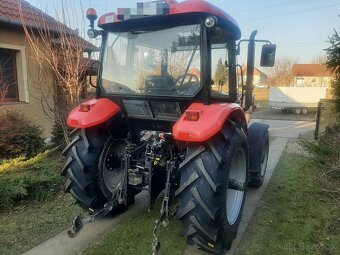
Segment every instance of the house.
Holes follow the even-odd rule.
[[[329,88],[334,77],[324,64],[294,64],[292,68],[292,74],[295,78],[295,86],[302,87],[325,87]]]
[[[265,85],[267,81],[267,75],[257,68],[255,66],[254,70],[253,83],[254,86]],[[242,76],[243,75],[243,81],[244,85],[246,83],[247,71],[247,67],[248,66],[244,65],[242,67],[242,74],[241,76],[241,73],[240,68],[237,68],[237,76],[238,84],[241,84],[242,80]]]
[[[34,36],[39,38],[39,31],[46,30],[52,35],[54,41],[49,41],[57,49],[59,44],[58,37],[60,29],[76,38],[85,45],[84,50],[90,57],[92,52],[97,50],[97,48],[80,37],[76,35],[74,31],[45,13],[31,5],[26,1],[0,0],[0,106],[0,113],[9,110],[19,111],[23,113],[35,123],[39,124],[43,128],[45,137],[49,137],[54,123],[53,117],[48,117],[46,113],[48,107],[43,108],[42,101],[42,94],[46,95],[54,89],[55,81],[55,76],[51,69],[45,68],[43,87],[37,80],[41,71],[41,63],[39,63],[33,58],[34,52],[32,46],[27,40],[22,22],[23,18],[27,28],[37,32]],[[82,58],[81,61],[86,67],[85,69],[87,73],[90,63],[90,58]],[[53,98],[45,97],[46,102],[53,104]],[[37,47],[44,48],[43,44]],[[84,79],[86,79],[86,73],[84,73]]]

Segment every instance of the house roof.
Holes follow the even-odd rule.
[[[23,17],[23,18],[28,27],[35,29],[43,29],[53,33],[57,33],[57,35],[61,31],[65,32],[70,35],[76,35],[76,32],[62,23],[27,2],[23,0],[0,0],[0,26],[22,27],[21,12]],[[85,51],[96,51],[99,49],[78,35],[80,41],[85,44]]]
[[[61,27],[71,32],[72,30],[63,24],[59,22],[52,17],[35,7],[27,2],[23,0],[15,1],[17,0],[0,0],[0,22],[3,25],[7,25],[22,26],[22,22],[20,16],[20,8],[24,19],[27,24],[32,27],[39,27],[48,26],[49,30],[53,31],[57,31]]]
[[[254,75],[261,76],[266,76],[267,78],[267,75],[260,70],[255,67],[254,68]],[[242,68],[243,76],[246,76],[247,74],[247,65],[243,65]],[[241,75],[240,68],[237,68],[237,75]]]
[[[329,70],[328,72],[326,65],[320,64],[294,64],[292,68],[292,73],[294,76],[321,77],[326,77],[333,76]]]

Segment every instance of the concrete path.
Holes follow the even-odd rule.
[[[270,152],[267,173],[262,187],[258,189],[249,189],[247,195],[242,221],[239,227],[238,234],[233,244],[232,248],[227,254],[233,254],[243,235],[252,217],[254,211],[265,190],[268,183],[274,170],[289,139],[290,138],[297,138],[301,135],[309,133],[315,128],[315,122],[297,121],[265,120],[252,120],[252,122],[262,122],[270,125],[270,134],[273,139],[270,145]],[[118,224],[122,222],[126,219],[137,214],[147,206],[147,200],[145,192],[136,197],[136,202],[127,212],[112,219],[104,219],[84,226],[84,228],[77,237],[72,239],[68,237],[66,230],[23,254],[24,255],[67,255],[78,254],[111,230]],[[193,255],[206,254],[193,247],[188,247],[185,255]]]

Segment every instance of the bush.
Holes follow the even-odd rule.
[[[61,191],[61,183],[63,182],[58,170],[61,166],[62,159],[51,151],[47,151],[39,154],[36,157],[26,160],[22,157],[4,161],[0,166],[0,209],[7,209],[13,207],[18,202],[22,200],[42,200],[52,196]]]
[[[44,140],[42,134],[42,128],[37,125],[33,123],[24,116],[24,114],[12,111],[8,111],[0,116],[1,121],[0,124],[0,158],[6,159],[16,157],[22,155],[27,157],[31,157],[35,155],[41,151],[44,145]]]
[[[337,124],[329,127],[327,127],[325,132],[320,136],[318,141],[313,141],[301,140],[301,143],[305,149],[306,148],[309,153],[310,157],[313,161],[313,164],[317,166],[318,172],[318,180],[323,187],[323,189],[330,197],[334,199],[336,205],[340,206],[340,140],[340,123]]]
[[[57,124],[54,124],[52,131],[52,133],[51,142],[53,147],[58,147],[62,150],[66,145],[66,143],[63,131],[61,126]]]

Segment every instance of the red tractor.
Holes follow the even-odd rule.
[[[95,9],[88,9],[87,16],[91,22],[90,37],[102,36],[102,42],[96,87],[96,99],[82,103],[69,114],[67,124],[74,129],[70,134],[71,142],[62,153],[67,159],[62,174],[67,178],[66,191],[71,193],[81,207],[89,211],[92,217],[112,211],[122,211],[134,202],[135,195],[147,189],[150,209],[164,189],[161,221],[165,221],[174,214],[184,223],[182,233],[190,244],[196,244],[204,250],[218,254],[229,248],[236,234],[243,210],[247,185],[261,186],[265,174],[268,156],[269,138],[267,125],[256,123],[249,125],[245,112],[251,110],[252,100],[255,41],[264,42],[261,57],[261,66],[274,66],[275,46],[268,41],[255,39],[256,31],[246,40],[239,41],[241,33],[237,23],[226,13],[208,2],[190,0],[179,2],[167,0],[148,3],[138,3],[137,9],[118,9],[117,13],[108,13],[99,18],[98,24],[99,30],[94,29],[94,21],[97,17]],[[237,57],[241,41],[248,41],[247,85],[237,83]],[[159,244],[157,237],[153,249],[158,250]]]

